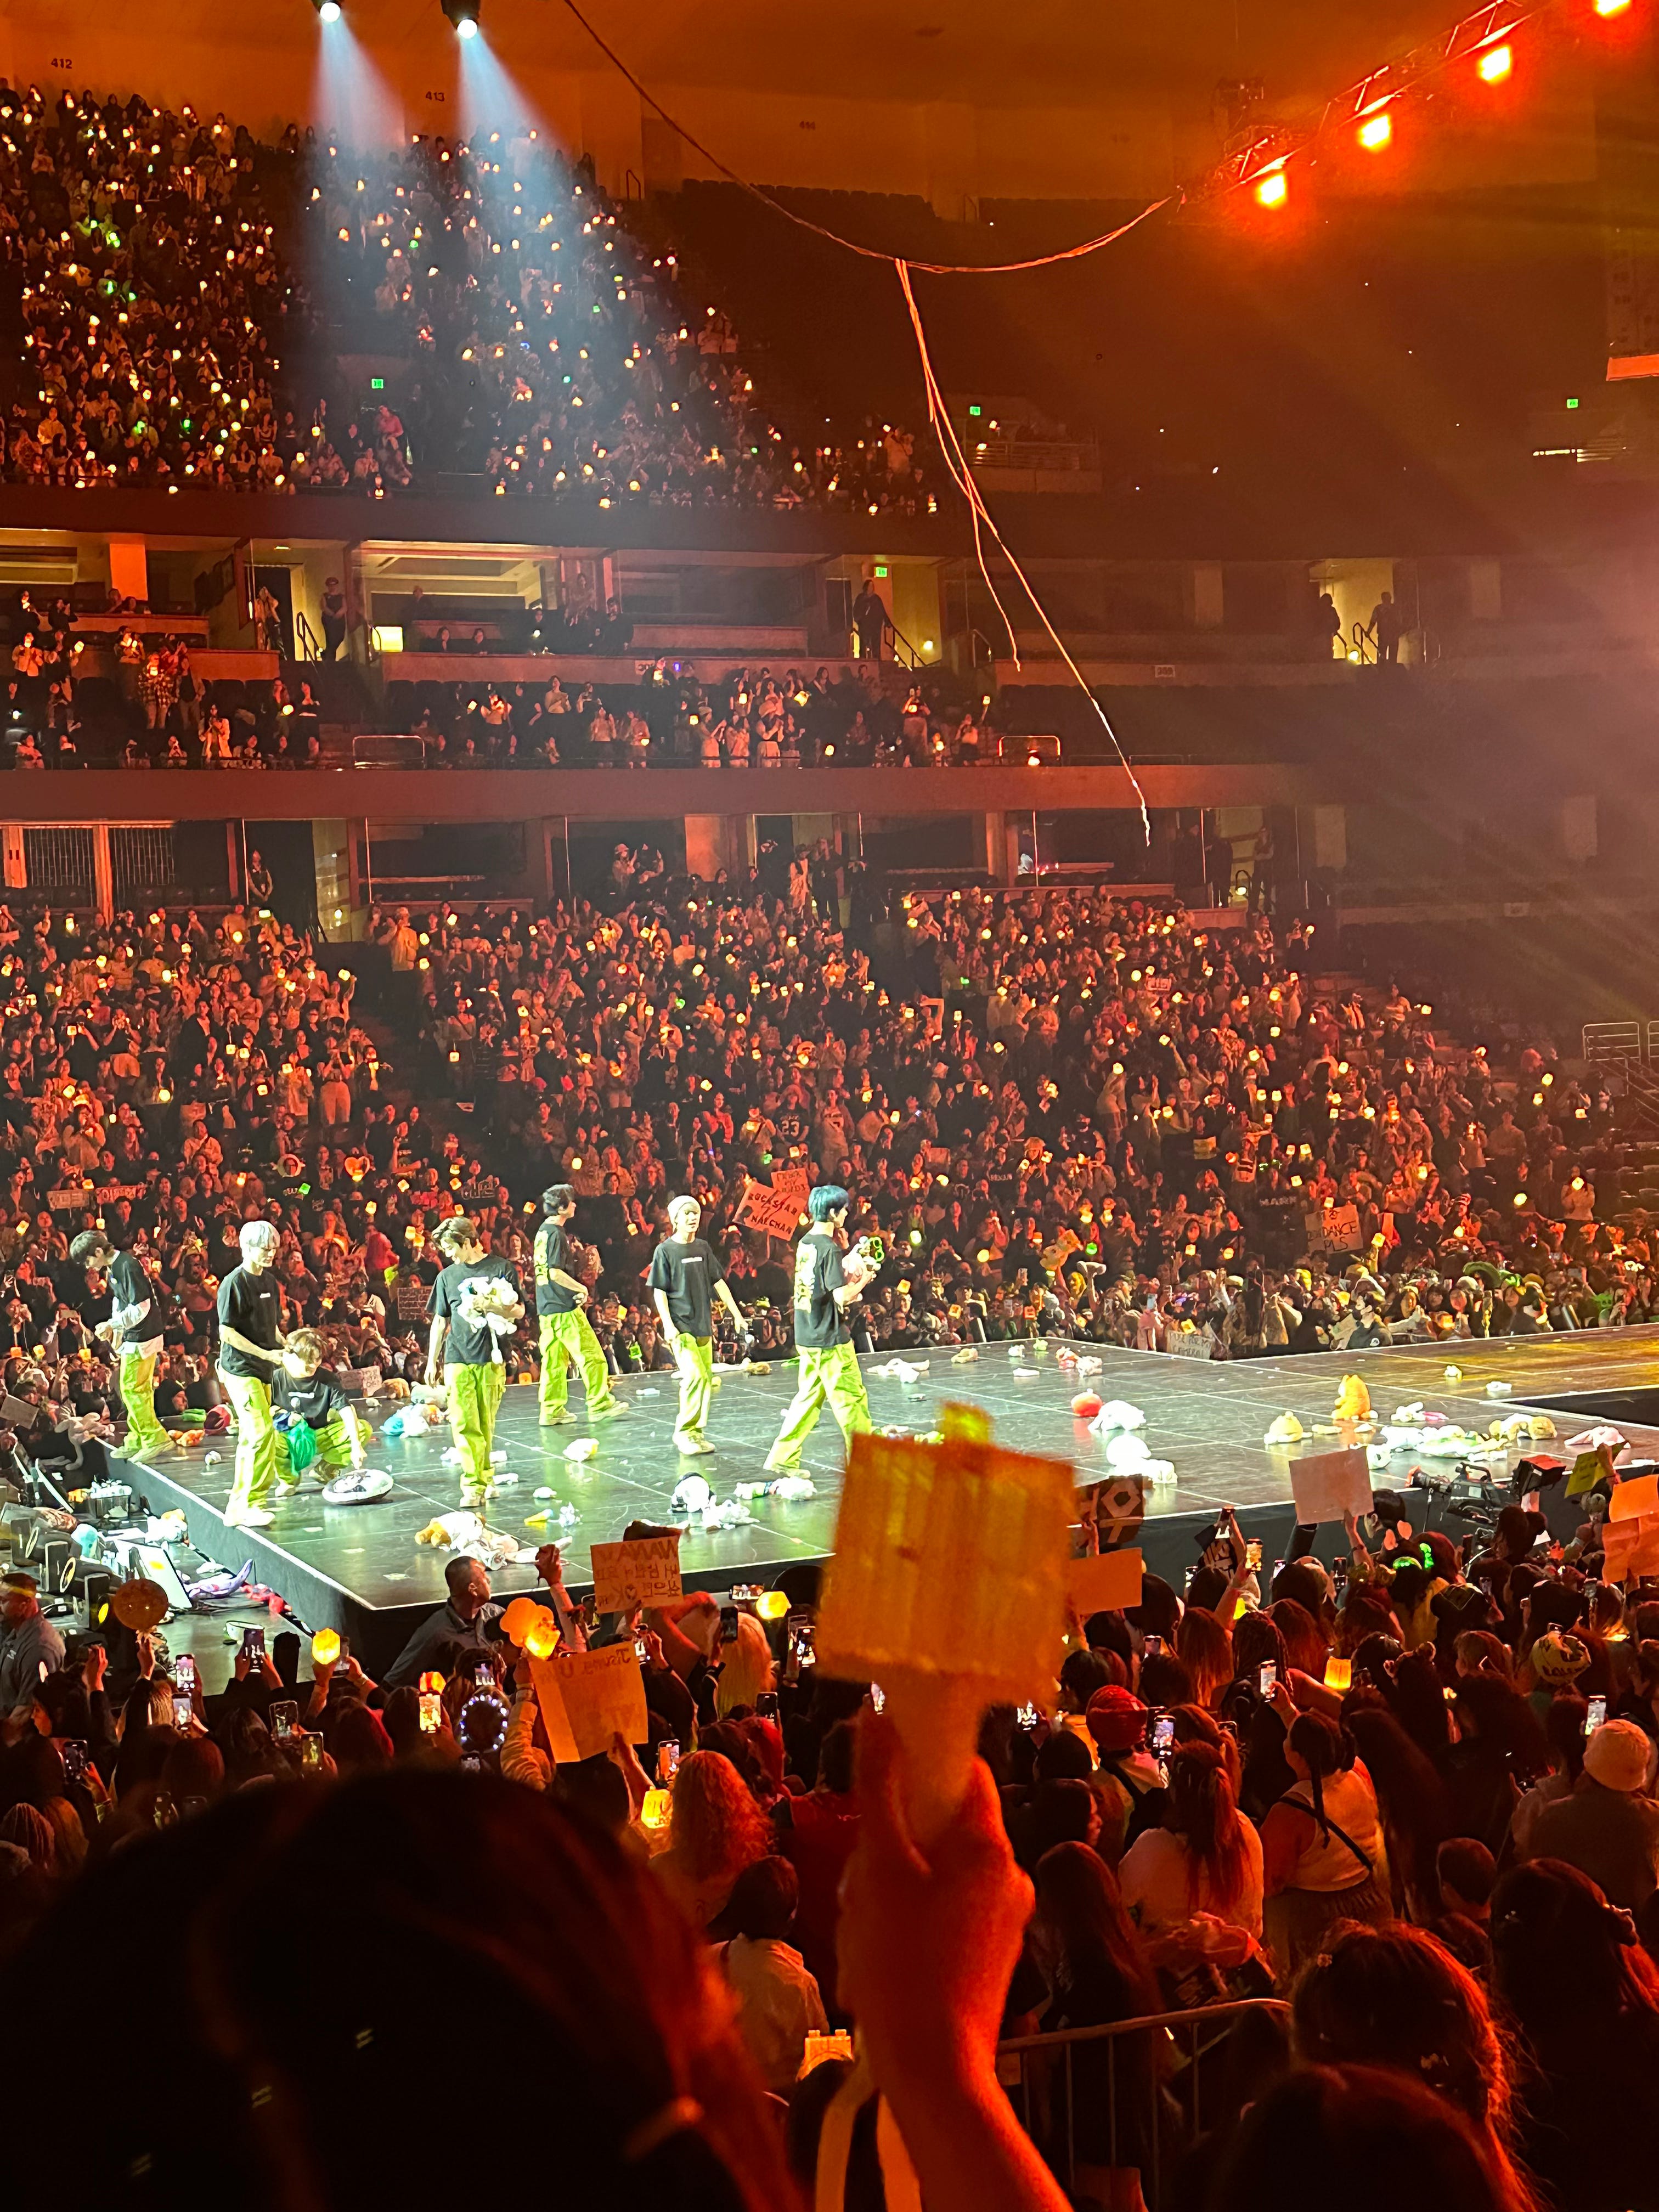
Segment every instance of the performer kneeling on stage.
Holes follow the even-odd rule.
[[[285,1492],[299,1489],[305,1469],[314,1462],[325,1469],[362,1468],[366,1460],[366,1430],[332,1376],[321,1370],[325,1348],[323,1338],[316,1330],[301,1328],[291,1333],[274,1380],[273,1398],[279,1420],[275,1440],[277,1486]]]
[[[672,1200],[667,1209],[672,1233],[656,1248],[647,1279],[668,1343],[674,1351],[679,1375],[679,1402],[674,1443],[681,1455],[698,1455],[714,1451],[705,1432],[713,1395],[712,1303],[717,1292],[741,1335],[747,1327],[713,1249],[698,1236],[702,1208],[696,1197],[684,1196]]]
[[[428,1384],[445,1384],[450,1422],[461,1463],[463,1504],[482,1509],[489,1492],[495,1424],[505,1387],[505,1366],[500,1340],[514,1334],[524,1311],[515,1273],[507,1260],[486,1255],[476,1223],[459,1214],[438,1223],[431,1239],[447,1261],[433,1285],[427,1312],[431,1322],[427,1370]]]
[[[236,1414],[237,1438],[234,1483],[223,1515],[227,1526],[267,1527],[273,1518],[263,1502],[273,1492],[276,1478],[275,1431],[270,1400],[271,1375],[283,1359],[279,1296],[272,1267],[281,1243],[279,1231],[270,1221],[246,1222],[238,1237],[243,1261],[222,1279],[216,1297],[219,1332],[218,1371]]]
[[[797,1393],[764,1466],[774,1473],[799,1469],[802,1447],[827,1400],[846,1439],[872,1428],[866,1389],[844,1313],[859,1300],[871,1272],[861,1255],[843,1249],[844,1227],[849,1200],[846,1189],[823,1184],[809,1192],[808,1212],[815,1226],[799,1240],[796,1253],[793,1292],[794,1334],[800,1364]]]
[[[154,1400],[155,1376],[164,1338],[164,1303],[159,1288],[136,1253],[120,1250],[100,1231],[85,1231],[70,1245],[70,1259],[77,1267],[103,1269],[112,1303],[109,1318],[97,1325],[95,1334],[108,1340],[118,1359],[118,1389],[128,1421],[123,1448],[130,1457],[171,1449],[173,1441],[156,1417]]]

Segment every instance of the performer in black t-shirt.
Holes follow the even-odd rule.
[[[842,1249],[849,1194],[839,1186],[823,1185],[810,1191],[807,1209],[814,1226],[797,1244],[793,1292],[794,1334],[800,1367],[797,1393],[765,1463],[769,1471],[788,1473],[800,1468],[802,1447],[827,1400],[846,1439],[872,1428],[866,1392],[844,1312],[860,1298],[871,1272],[860,1255]]]
[[[582,1370],[589,1421],[620,1414],[629,1410],[613,1394],[605,1356],[585,1312],[590,1292],[573,1271],[567,1227],[576,1212],[574,1187],[559,1183],[543,1192],[544,1218],[535,1239],[533,1258],[541,1370],[539,1391],[541,1426],[557,1425],[574,1419],[568,1407],[568,1361],[574,1359]]]
[[[70,1261],[79,1268],[98,1267],[105,1272],[111,1304],[109,1318],[97,1326],[96,1334],[107,1339],[117,1358],[120,1395],[128,1417],[124,1448],[129,1455],[140,1456],[171,1449],[172,1441],[155,1412],[155,1377],[163,1345],[165,1304],[159,1284],[151,1280],[143,1261],[131,1252],[118,1250],[105,1232],[94,1230],[79,1234],[70,1247]]]
[[[427,1381],[445,1383],[450,1422],[461,1462],[463,1503],[481,1509],[489,1492],[495,1423],[505,1388],[505,1364],[499,1340],[514,1334],[524,1311],[515,1272],[506,1260],[487,1255],[475,1222],[458,1214],[439,1223],[430,1239],[448,1261],[434,1283],[427,1310],[430,1322]]]
[[[273,1223],[257,1219],[245,1224],[238,1238],[243,1261],[220,1284],[217,1297],[219,1334],[218,1371],[236,1413],[237,1436],[234,1483],[223,1515],[227,1526],[268,1526],[274,1516],[264,1506],[276,1483],[275,1427],[271,1412],[270,1382],[283,1353],[279,1293],[273,1268],[281,1237]]]
[[[665,1340],[675,1354],[679,1376],[679,1401],[674,1443],[682,1455],[699,1455],[714,1450],[705,1434],[713,1394],[712,1304],[716,1293],[727,1308],[740,1334],[747,1327],[714,1249],[698,1236],[702,1210],[698,1200],[690,1195],[675,1198],[667,1207],[672,1233],[656,1248],[647,1279],[663,1328]]]

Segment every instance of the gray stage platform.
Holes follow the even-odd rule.
[[[1147,1565],[1176,1580],[1193,1558],[1193,1531],[1228,1502],[1273,1557],[1292,1526],[1286,1452],[1267,1450],[1262,1438],[1276,1414],[1293,1410],[1310,1433],[1300,1451],[1329,1448],[1310,1431],[1330,1416],[1341,1374],[1361,1373],[1382,1416],[1413,1400],[1477,1430],[1509,1410],[1561,1408],[1571,1425],[1613,1417],[1641,1454],[1659,1455],[1659,1328],[1363,1353],[1215,1364],[1078,1344],[1072,1349],[1103,1361],[1086,1387],[1142,1407],[1149,1449],[1176,1466],[1176,1480],[1148,1495]],[[202,1447],[145,1465],[116,1462],[157,1511],[182,1505],[198,1548],[234,1567],[248,1558],[312,1628],[326,1624],[346,1631],[371,1667],[402,1642],[415,1618],[443,1599],[443,1553],[415,1544],[416,1531],[459,1504],[459,1477],[441,1462],[447,1428],[416,1443],[376,1439],[368,1460],[397,1477],[392,1497],[373,1507],[326,1508],[314,1486],[280,1505],[270,1529],[228,1531],[221,1516],[233,1474],[229,1449],[210,1468]],[[631,1518],[670,1522],[672,1495],[681,1472],[693,1465],[725,1498],[738,1480],[756,1480],[794,1386],[793,1365],[776,1364],[769,1376],[728,1376],[714,1402],[712,1458],[683,1463],[672,1449],[673,1377],[625,1378],[617,1387],[630,1415],[595,1426],[598,1455],[580,1464],[564,1460],[564,1447],[588,1431],[575,1394],[576,1426],[540,1431],[534,1388],[509,1388],[495,1439],[516,1481],[491,1502],[490,1524],[532,1546],[551,1536],[563,1542],[571,1587],[587,1579],[591,1545],[615,1539]],[[1073,1459],[1080,1482],[1107,1472],[1103,1445],[1069,1410],[1079,1382],[1058,1366],[1055,1343],[1041,1360],[989,1345],[972,1365],[952,1366],[950,1353],[899,1355],[929,1370],[914,1387],[871,1375],[867,1385],[876,1425],[930,1430],[947,1399],[969,1400],[992,1413],[999,1437],[1016,1448]],[[757,1499],[748,1526],[685,1536],[681,1556],[689,1583],[717,1590],[740,1580],[769,1580],[790,1563],[822,1559],[832,1547],[842,1459],[840,1433],[826,1414],[805,1450],[818,1495],[797,1504]],[[498,1595],[534,1586],[532,1570],[513,1566],[495,1576]],[[1403,1486],[1413,1462],[1399,1454],[1383,1480]],[[1512,1395],[1497,1401],[1485,1395],[1489,1380],[1509,1382]],[[557,1510],[574,1506],[577,1523],[561,1530]],[[1017,1379],[1016,1364],[1036,1366],[1034,1380]],[[1443,1378],[1449,1361],[1463,1370],[1455,1385]],[[550,1516],[545,1529],[526,1525],[539,1512]],[[551,1504],[533,1498],[541,1486],[556,1491]]]

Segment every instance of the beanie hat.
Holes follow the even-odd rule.
[[[1584,1754],[1584,1770],[1605,1788],[1626,1793],[1640,1792],[1645,1781],[1650,1747],[1647,1735],[1633,1723],[1616,1720],[1606,1723],[1589,1736]]]
[[[1097,1747],[1103,1753],[1118,1753],[1137,1749],[1145,1741],[1148,1710],[1145,1704],[1123,1686],[1113,1684],[1098,1688],[1089,1700],[1085,1723]]]
[[[1590,1653],[1580,1638],[1553,1627],[1533,1644],[1528,1659],[1540,1682],[1558,1687],[1572,1683],[1589,1666]]]

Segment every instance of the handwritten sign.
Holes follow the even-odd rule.
[[[1172,1326],[1166,1334],[1164,1351],[1169,1355],[1207,1360],[1212,1356],[1213,1339],[1207,1327],[1188,1331]]]
[[[634,1746],[648,1739],[649,1726],[642,1672],[630,1641],[592,1652],[544,1661],[531,1660],[532,1679],[553,1758],[568,1762],[610,1752],[617,1735]]]
[[[1093,1613],[1135,1606],[1140,1601],[1144,1571],[1142,1552],[1136,1548],[1114,1548],[1094,1556],[1067,1561],[1065,1572],[1066,1593],[1080,1618],[1086,1620]]]
[[[1289,1469],[1297,1522],[1303,1525],[1340,1521],[1347,1511],[1360,1516],[1371,1510],[1372,1491],[1365,1449],[1356,1448],[1305,1455],[1291,1462]]]
[[[748,1182],[738,1204],[734,1218],[739,1224],[786,1241],[793,1236],[805,1206],[805,1170],[785,1171],[770,1186]],[[799,1191],[793,1179],[799,1176],[800,1188]]]
[[[1612,1492],[1607,1517],[1613,1522],[1646,1518],[1659,1515],[1659,1473],[1634,1477],[1616,1482]]]
[[[627,1612],[636,1605],[653,1607],[677,1599],[683,1594],[679,1558],[680,1530],[665,1535],[635,1540],[595,1545],[592,1548],[595,1607],[599,1613]]]
[[[1323,1207],[1319,1212],[1307,1216],[1306,1227],[1311,1249],[1322,1247],[1328,1251],[1347,1252],[1358,1250],[1361,1235],[1359,1212],[1356,1205],[1350,1203]]]
[[[1659,1513],[1607,1523],[1604,1529],[1604,1577],[1609,1581],[1623,1583],[1633,1577],[1659,1574]]]

